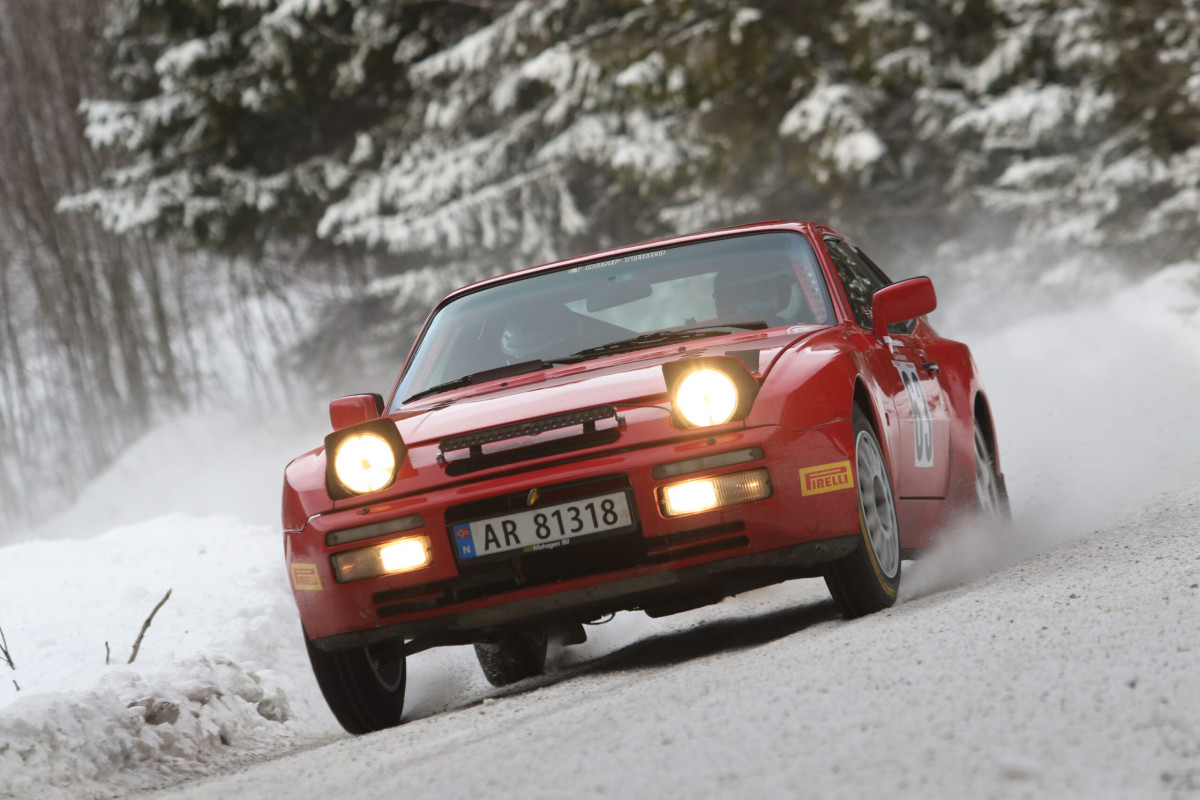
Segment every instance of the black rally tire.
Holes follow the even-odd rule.
[[[549,639],[545,630],[531,631],[504,631],[487,640],[474,642],[475,652],[484,676],[495,687],[505,686],[544,672]]]
[[[314,646],[305,636],[308,654],[318,684],[334,716],[347,732],[358,735],[396,726],[401,723],[406,681],[406,664],[402,640],[387,641],[364,647],[334,651],[324,651]]]
[[[855,551],[828,565],[824,573],[826,583],[843,616],[850,619],[879,611],[894,604],[899,586],[901,570],[899,532],[892,483],[874,430],[865,413],[856,404],[853,414],[854,449],[860,542]]]

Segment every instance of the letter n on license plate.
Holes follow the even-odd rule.
[[[461,561],[502,554],[535,553],[567,546],[578,538],[629,531],[635,527],[627,494],[623,490],[608,494],[523,510],[518,512],[450,525],[457,558]]]

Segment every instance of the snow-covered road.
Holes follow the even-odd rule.
[[[319,416],[303,431],[192,417],[150,436],[93,485],[81,502],[26,542],[0,546],[0,626],[17,668],[0,661],[0,798],[122,797],[149,788],[149,798],[600,797],[1023,797],[1200,798],[1200,343],[1200,264],[1160,274],[1089,309],[1032,318],[986,337],[968,338],[992,395],[1015,513],[1012,531],[956,530],[905,572],[901,602],[888,612],[851,622],[839,620],[820,580],[772,587],[660,621],[629,613],[589,630],[589,643],[554,654],[549,675],[501,691],[484,682],[469,647],[426,652],[411,659],[404,726],[364,738],[345,737],[323,705],[307,667],[274,522],[281,464],[324,432]],[[168,588],[173,594],[147,631],[135,664],[124,664],[144,619]]]
[[[1010,567],[967,586],[908,600],[886,613],[848,623],[839,620],[819,581],[758,591],[636,639],[605,656],[505,691],[479,691],[461,708],[410,722],[398,729],[326,746],[154,796],[166,798],[293,797],[419,798],[706,797],[1061,797],[1124,798],[1200,796],[1200,558],[1195,521],[1200,492],[1192,490],[1154,504],[1139,519]],[[413,679],[436,682],[438,676],[422,669]],[[923,564],[910,570],[919,585]]]

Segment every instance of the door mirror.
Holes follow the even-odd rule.
[[[878,338],[883,339],[886,335],[888,325],[906,321],[932,312],[937,306],[936,294],[931,280],[926,277],[917,277],[887,286],[876,291],[872,296],[872,315],[873,331]]]
[[[384,407],[383,399],[380,394],[369,394],[355,395],[338,398],[330,402],[330,420],[335,432],[352,426],[378,418],[382,415]]]

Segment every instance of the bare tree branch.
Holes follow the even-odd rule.
[[[127,663],[132,664],[137,656],[143,637],[150,626],[154,617],[171,595],[172,591],[169,589],[164,596],[154,608],[143,624],[141,629],[133,646],[131,655]]]

